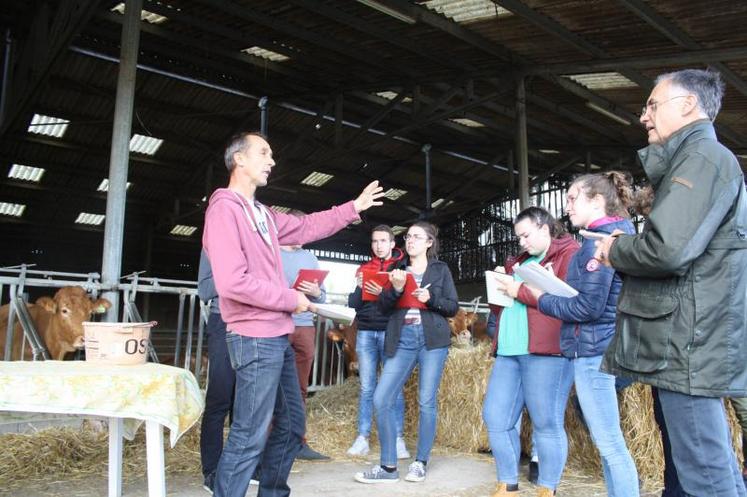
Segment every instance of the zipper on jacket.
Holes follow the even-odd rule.
[[[580,325],[577,323],[575,326],[576,347],[575,356],[577,358],[579,357],[578,354],[580,346],[580,339],[579,341],[580,333]]]

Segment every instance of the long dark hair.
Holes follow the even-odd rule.
[[[418,221],[414,223],[409,227],[418,227],[424,230],[429,239],[432,241],[432,245],[428,248],[426,252],[426,256],[429,260],[438,258],[439,247],[438,234],[438,228],[434,225],[428,222],[424,221]]]
[[[609,171],[600,173],[582,175],[574,180],[573,184],[579,184],[580,193],[585,195],[590,199],[597,195],[601,195],[605,201],[605,214],[629,218],[631,213],[647,215],[653,200],[653,192],[650,187],[634,188],[632,178],[629,173],[620,171]]]
[[[521,211],[514,220],[514,226],[525,219],[529,219],[538,226],[548,225],[551,238],[556,239],[561,237],[567,234],[567,230],[561,222],[554,217],[545,209],[541,207],[532,206]]]

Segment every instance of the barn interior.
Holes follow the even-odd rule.
[[[747,34],[742,28],[746,6],[729,0],[304,0],[143,0],[140,22],[127,27],[125,4],[111,0],[6,1],[0,15],[3,36],[0,153],[3,174],[0,180],[0,267],[31,264],[49,271],[101,272],[106,226],[122,232],[121,275],[144,271],[146,276],[195,280],[204,214],[211,191],[228,183],[222,153],[225,141],[237,131],[266,129],[277,161],[267,187],[260,190],[258,199],[278,210],[318,211],[353,198],[367,182],[378,179],[388,192],[386,204],[365,214],[362,222],[312,246],[321,258],[354,261],[367,257],[369,228],[382,222],[401,229],[417,219],[430,219],[442,228],[443,254],[460,284],[481,279],[481,271],[499,262],[511,246],[510,219],[520,205],[541,203],[562,215],[562,189],[568,177],[586,171],[622,169],[641,177],[634,151],[647,143],[638,116],[658,74],[687,67],[710,67],[721,72],[728,87],[716,125],[721,140],[746,164],[747,143]],[[128,80],[123,71],[126,60],[137,66]],[[122,202],[107,210],[107,197],[114,193]],[[109,191],[108,179],[114,170],[119,178]],[[124,154],[115,152],[116,143],[128,143]]]

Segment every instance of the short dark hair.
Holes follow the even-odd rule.
[[[567,233],[564,225],[545,209],[541,207],[532,206],[520,211],[514,221],[514,226],[525,219],[529,219],[535,224],[540,227],[544,225],[548,226],[551,238],[555,239],[559,238]]]
[[[390,241],[394,241],[395,237],[395,235],[391,227],[387,225],[383,224],[379,224],[371,230],[372,235],[375,232],[384,232],[388,233],[390,240]]]
[[[224,150],[224,161],[228,171],[230,174],[234,169],[236,164],[235,163],[233,157],[235,153],[245,150],[249,146],[248,137],[251,136],[257,136],[267,141],[267,137],[261,133],[256,131],[243,131],[235,134],[229,139]]]
[[[668,79],[673,84],[686,91],[696,95],[699,107],[709,118],[712,122],[715,120],[720,108],[725,89],[725,84],[722,80],[719,72],[714,70],[686,69],[661,75],[656,78],[656,85]]]

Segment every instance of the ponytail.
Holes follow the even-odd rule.
[[[619,171],[609,171],[600,173],[581,175],[572,184],[578,184],[582,193],[590,199],[597,195],[602,196],[605,201],[605,214],[627,218],[633,213],[642,213],[647,207],[649,211],[653,192],[649,189],[634,189],[631,175],[627,172]]]

